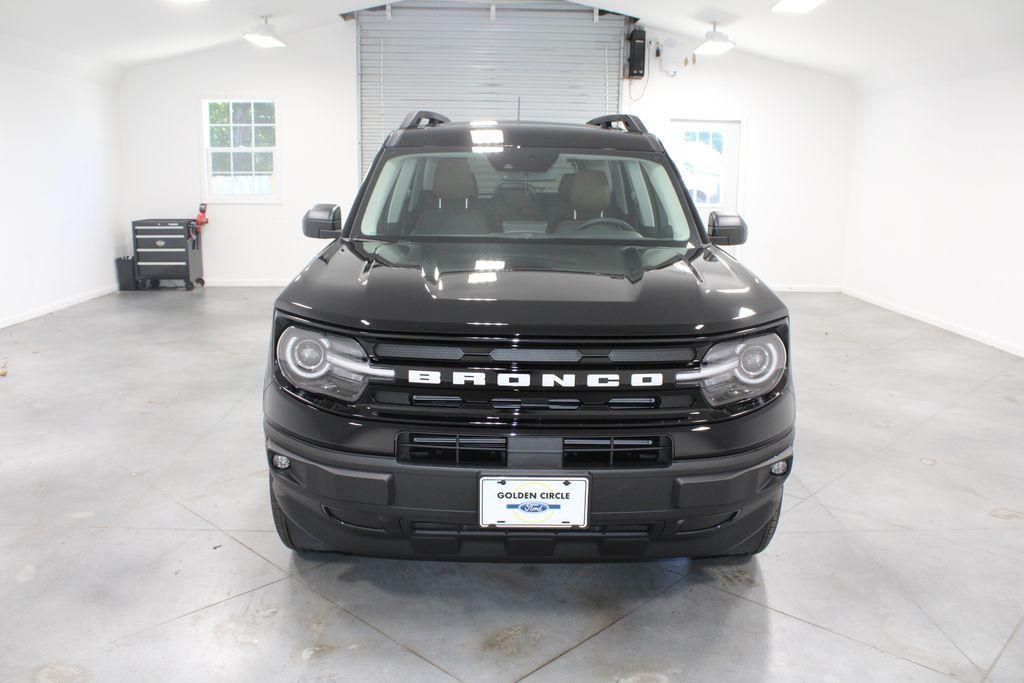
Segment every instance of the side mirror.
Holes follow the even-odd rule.
[[[744,244],[747,239],[747,226],[744,220],[737,214],[720,214],[716,212],[711,212],[708,221],[709,236],[712,244],[724,246],[732,246]]]
[[[305,236],[317,239],[333,239],[341,234],[342,226],[341,206],[330,204],[317,204],[304,215],[302,223],[303,232]]]

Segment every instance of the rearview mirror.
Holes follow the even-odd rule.
[[[744,244],[747,239],[747,226],[744,220],[737,214],[720,214],[716,212],[711,212],[708,219],[708,232],[712,244],[724,246],[732,246]]]
[[[303,232],[305,236],[318,239],[333,239],[341,234],[342,224],[341,206],[330,204],[317,204],[304,215],[302,223]]]

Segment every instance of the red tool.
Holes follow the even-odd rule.
[[[203,227],[210,222],[206,216],[207,206],[206,202],[199,205],[199,212],[196,218],[190,226],[190,231],[193,243],[191,247],[197,248]]]

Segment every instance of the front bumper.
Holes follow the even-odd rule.
[[[460,560],[574,561],[727,555],[750,552],[758,547],[770,519],[781,501],[783,486],[791,468],[783,476],[769,473],[770,464],[781,460],[792,461],[793,430],[762,445],[715,456],[686,458],[661,468],[596,470],[480,468],[409,464],[378,455],[368,455],[312,444],[265,422],[268,460],[275,455],[286,455],[292,463],[285,471],[271,467],[273,491],[286,517],[296,545],[313,550],[329,550],[376,556]],[[590,524],[586,530],[494,530],[478,527],[478,477],[485,475],[585,475],[591,477]]]

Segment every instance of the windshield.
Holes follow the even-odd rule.
[[[696,234],[665,164],[642,157],[545,149],[507,148],[500,152],[409,153],[387,159],[373,182],[356,223],[357,237],[417,241],[450,239],[469,240],[568,239],[639,242],[658,241],[687,242]]]

